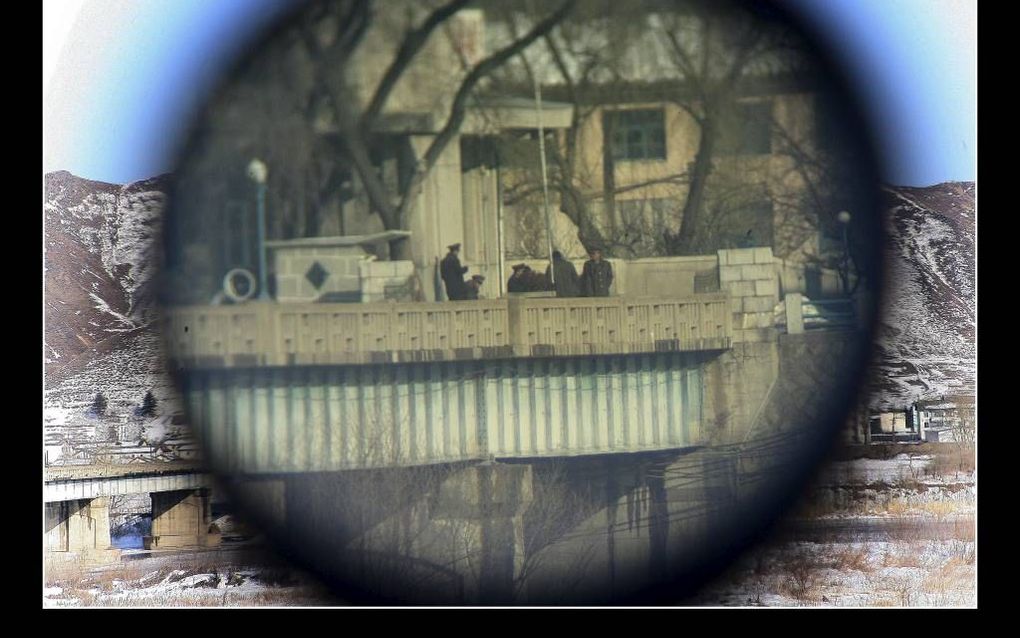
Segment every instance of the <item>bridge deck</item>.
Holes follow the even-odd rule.
[[[179,366],[193,368],[284,366],[492,359],[544,356],[712,351],[729,348],[732,335],[730,304],[728,293],[705,293],[680,298],[626,297],[592,298],[520,298],[438,303],[295,304],[251,303],[238,306],[171,307],[165,315],[168,355]]]
[[[210,486],[211,478],[202,465],[194,462],[167,462],[163,463],[120,464],[102,464],[51,466],[44,469],[44,502],[51,502],[80,499],[91,499],[96,497],[193,489]]]

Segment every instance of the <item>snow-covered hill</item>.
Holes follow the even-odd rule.
[[[123,186],[81,179],[65,171],[45,175],[45,226],[45,358],[48,384],[80,369],[85,360],[117,348],[125,336],[150,323],[153,319],[152,286],[156,263],[156,248],[164,199],[164,176]]]
[[[882,409],[904,408],[915,400],[950,394],[973,394],[976,372],[976,267],[975,256],[976,224],[974,183],[951,182],[924,188],[886,187],[885,192],[888,209],[889,252],[887,258],[888,285],[878,343],[878,360],[872,375],[872,407]]]
[[[97,451],[136,458],[160,456],[159,444],[169,442],[194,449],[185,426],[179,398],[166,369],[156,324],[153,290],[166,177],[160,177],[122,186],[79,178],[65,171],[45,175],[45,311],[44,352],[46,387],[44,402],[44,440],[50,459],[67,458],[71,446],[78,452]],[[146,393],[151,391],[157,402],[155,418],[137,416]],[[99,416],[88,412],[98,392],[108,400],[105,415]]]

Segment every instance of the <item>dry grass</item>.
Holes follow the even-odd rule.
[[[785,563],[784,577],[779,579],[777,584],[779,593],[800,600],[811,600],[817,597],[815,590],[818,579],[816,571],[818,565],[809,557],[800,556],[792,558]]]
[[[838,549],[834,550],[831,555],[830,566],[834,569],[842,571],[852,571],[869,572],[873,570],[869,560],[869,553],[865,545],[843,545]]]
[[[968,593],[973,591],[973,572],[965,562],[957,557],[953,557],[937,569],[930,572],[921,582],[920,589],[926,596],[926,604],[942,607],[958,605],[960,600]]]
[[[887,551],[883,554],[882,567],[912,568],[924,568],[924,564],[922,559],[924,547],[922,542],[913,542],[899,544],[898,551],[893,552]]]
[[[954,522],[954,538],[963,541],[974,543],[976,540],[976,525],[974,520],[969,518],[964,519],[956,519]]]
[[[917,596],[918,595],[913,582],[904,578],[895,585],[895,590],[899,596],[899,606],[904,607],[909,607],[914,605]]]
[[[959,478],[975,471],[976,465],[975,447],[971,444],[955,444],[936,453],[926,469],[927,474],[940,479]]]

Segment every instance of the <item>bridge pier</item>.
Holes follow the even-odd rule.
[[[106,562],[118,560],[121,551],[111,546],[109,515],[109,497],[99,497],[90,499],[80,499],[45,503],[46,524],[45,544],[52,557],[63,554],[92,562]]]
[[[455,549],[453,558],[458,559],[459,571],[466,572],[464,595],[467,600],[482,603],[506,603],[518,598],[517,584],[523,573],[525,553],[524,534],[524,513],[533,499],[532,470],[531,465],[484,462],[457,472],[441,484],[431,510],[431,519],[459,526],[466,553]],[[464,559],[477,555],[477,561]]]
[[[193,547],[208,547],[218,545],[221,539],[218,530],[210,530],[212,522],[210,490],[206,489],[151,492],[152,508],[152,520],[151,535],[143,537],[144,549],[159,549]]]
[[[287,520],[287,511],[286,502],[287,494],[286,481],[281,479],[246,477],[232,482],[231,486],[232,492],[231,499],[236,501],[245,512],[249,516],[264,527],[276,530],[281,530],[285,528]]]

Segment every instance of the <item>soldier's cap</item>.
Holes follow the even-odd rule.
[[[450,250],[459,250],[461,246],[461,244],[459,243],[455,243],[448,246],[449,251]]]
[[[484,281],[485,277],[481,275],[475,275],[471,277],[473,278],[472,279],[477,281],[480,283]]]
[[[522,269],[528,268],[527,264],[521,263],[512,266],[513,271],[516,272]]]

